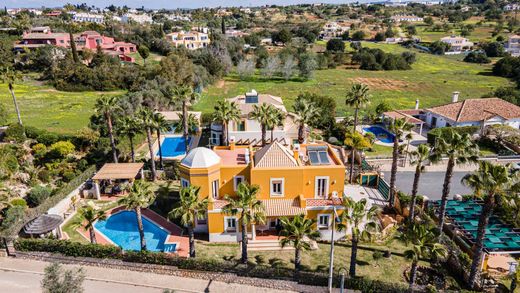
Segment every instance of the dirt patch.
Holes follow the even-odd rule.
[[[387,79],[383,78],[365,78],[357,77],[359,78],[354,78],[348,79],[353,82],[358,83],[364,84],[372,89],[395,90],[411,89],[416,87],[416,85],[400,80]]]
[[[217,81],[217,82],[215,86],[220,89],[220,88],[224,88],[225,84],[225,80],[221,80]]]

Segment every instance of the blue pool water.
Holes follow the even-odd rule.
[[[97,230],[103,234],[113,242],[124,250],[140,250],[140,238],[137,224],[136,213],[133,211],[122,211],[108,217],[105,221],[97,221],[94,225]],[[150,251],[163,251],[165,247],[164,243],[169,234],[166,230],[152,222],[143,216],[142,218],[147,248]]]
[[[369,126],[371,127],[367,127],[363,128],[364,131],[369,132],[374,134],[378,140],[384,143],[393,143],[395,138],[395,135],[383,128],[378,126]]]
[[[185,154],[186,144],[186,140],[182,137],[166,137],[161,144],[161,148],[163,157],[174,157]],[[156,155],[158,156],[159,155],[159,151],[157,151]],[[188,144],[190,140],[190,138],[189,137],[188,140]]]

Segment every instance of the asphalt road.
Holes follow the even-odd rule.
[[[421,177],[418,192],[419,194],[428,196],[432,200],[441,200],[442,188],[444,180],[445,172],[426,172],[421,174]],[[450,186],[450,200],[454,194],[460,194],[462,195],[471,193],[471,189],[466,187],[461,184],[461,180],[467,172],[454,172]],[[406,193],[411,193],[414,177],[414,172],[398,172],[397,175],[396,187],[400,190]],[[390,179],[390,172],[385,172],[385,178],[388,182]]]

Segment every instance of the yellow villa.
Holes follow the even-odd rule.
[[[240,240],[239,226],[237,218],[226,214],[221,210],[228,202],[223,199],[225,195],[235,196],[238,185],[243,181],[261,187],[257,197],[265,205],[266,223],[251,225],[248,229],[248,237],[255,240],[257,236],[271,233],[277,230],[279,217],[303,214],[317,221],[316,229],[320,232],[322,238],[330,239],[334,205],[341,211],[341,206],[345,176],[345,168],[335,149],[324,143],[295,145],[290,149],[277,142],[265,146],[255,151],[251,146],[236,146],[233,142],[227,147],[216,147],[212,150],[201,146],[192,150],[180,163],[181,184],[184,188],[190,185],[200,186],[200,199],[209,198],[207,219],[197,221],[195,231],[209,234],[209,242],[226,242]],[[345,233],[335,233],[335,238],[341,238]]]

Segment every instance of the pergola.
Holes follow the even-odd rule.
[[[143,169],[144,163],[107,163],[91,178],[94,182],[95,190],[95,195],[98,200],[101,195],[99,185],[100,181],[105,180],[113,181],[114,180],[127,180],[132,183],[137,177],[144,178]]]
[[[399,119],[405,119],[405,121],[411,124],[413,124],[417,127],[419,127],[419,135],[422,135],[423,125],[425,122],[403,111],[396,110],[392,111],[382,113],[383,119],[384,121],[386,117],[392,120]]]

